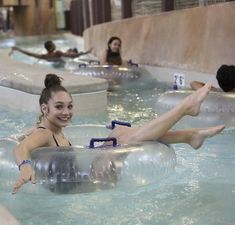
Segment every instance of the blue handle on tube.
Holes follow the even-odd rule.
[[[96,143],[94,142],[107,142],[111,141],[113,142],[112,145],[114,147],[118,146],[117,145],[117,139],[113,137],[109,137],[107,138],[92,138],[90,141],[89,148],[93,148],[91,149],[95,148],[94,144]]]
[[[116,124],[119,125],[130,127],[131,127],[131,124],[129,122],[125,122],[116,120],[112,120],[114,121],[111,121],[111,125],[109,125],[105,126],[109,129],[114,129]]]

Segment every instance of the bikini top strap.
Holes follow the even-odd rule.
[[[54,140],[57,146],[59,147],[59,145],[53,133],[52,135]]]
[[[54,135],[53,133],[52,136],[56,144],[56,146],[58,146],[59,148],[59,144]],[[42,126],[40,126],[36,128],[46,129],[48,129]],[[69,146],[72,146],[70,142],[68,141],[69,142]]]
[[[52,132],[52,136],[56,144],[56,146],[60,146],[59,145],[53,133]],[[46,129],[48,129],[42,126],[40,126],[36,128]]]

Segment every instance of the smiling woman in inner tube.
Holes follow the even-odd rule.
[[[40,120],[35,128],[30,134],[15,147],[14,152],[14,157],[20,172],[19,177],[14,185],[12,193],[14,194],[20,189],[22,185],[30,181],[34,184],[36,182],[35,175],[31,162],[30,155],[33,150],[40,147],[55,147],[63,146],[68,147],[71,145],[67,138],[63,135],[63,128],[69,124],[73,114],[73,101],[71,96],[66,89],[62,86],[60,77],[54,74],[47,74],[45,80],[45,87],[42,92],[39,101],[41,112],[42,114]],[[169,111],[139,127],[116,126],[112,131],[109,136],[115,138],[120,145],[125,144],[136,144],[148,141],[159,141],[167,144],[176,143],[186,143],[197,149],[202,145],[205,138],[213,136],[224,129],[224,125],[203,129],[196,129],[173,131],[170,130],[174,124],[186,115],[197,116],[199,112],[201,104],[208,94],[211,88],[211,84],[209,83],[191,95],[182,100],[179,104]]]

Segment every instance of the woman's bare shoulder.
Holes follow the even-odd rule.
[[[34,137],[39,135],[40,136],[48,137],[46,136],[51,135],[52,132],[48,129],[38,126],[33,126],[35,127],[32,127],[28,129],[20,136],[19,137],[18,139],[21,141],[24,140],[24,139],[29,137],[32,136]]]

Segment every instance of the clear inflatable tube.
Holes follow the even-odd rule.
[[[118,85],[127,83],[129,81],[138,80],[139,78],[147,73],[147,71],[142,68],[135,65],[123,66],[111,65],[107,65],[83,64],[79,64],[75,62],[70,62],[65,65],[66,69],[71,71],[76,74],[84,76],[89,76],[93,77],[106,79],[108,81],[109,87],[110,90],[118,86]]]
[[[201,108],[201,112],[216,113],[231,113],[235,115],[235,93],[212,92],[211,92],[210,92],[206,99],[205,100],[202,104]],[[195,91],[191,90],[179,90],[175,91],[169,91],[165,92],[159,96],[157,104],[158,105],[165,108],[171,108],[178,104],[181,101],[187,96],[193,93]]]
[[[112,146],[105,146],[99,147],[100,143],[100,137],[106,136],[110,132],[105,126],[95,125],[80,125],[69,127],[65,129],[67,135],[76,147],[45,147],[36,149],[31,153],[32,164],[36,174],[37,184],[33,185],[29,183],[23,186],[21,192],[42,194],[55,193],[81,193],[102,190],[117,187],[133,187],[145,185],[157,182],[167,176],[173,171],[176,164],[176,156],[173,148],[164,144],[156,142],[152,142],[132,146],[128,145],[119,146],[112,142]],[[0,164],[1,168],[0,181],[0,189],[9,191],[10,192],[15,182],[18,178],[19,174],[18,168],[13,159],[13,148],[18,142],[17,137],[8,138],[0,139]],[[93,149],[86,145],[88,137],[95,136],[99,137],[93,144]],[[76,137],[80,137],[79,141]],[[80,132],[74,132],[75,130]],[[74,140],[78,141],[75,143]]]
[[[162,176],[165,175],[174,169],[176,162],[176,158],[174,150],[170,147],[160,143],[149,143],[144,145],[108,147],[96,147],[93,149],[78,147],[73,147],[41,148],[37,149],[32,152],[31,157],[36,175],[38,181],[49,189],[50,191],[58,193],[67,193],[88,192],[113,187],[117,185],[120,186],[132,185],[137,186],[149,184],[154,182]]]
[[[196,117],[187,117],[178,123],[180,124],[185,123],[186,127],[189,125],[195,127],[205,127],[219,125],[224,124],[228,127],[235,127],[235,93],[211,92],[210,92],[201,106],[200,110],[200,114]],[[158,99],[156,103],[156,111],[160,114],[165,112],[177,105],[181,101],[186,97],[194,92],[193,90],[178,90],[176,91],[168,91],[161,94]]]

